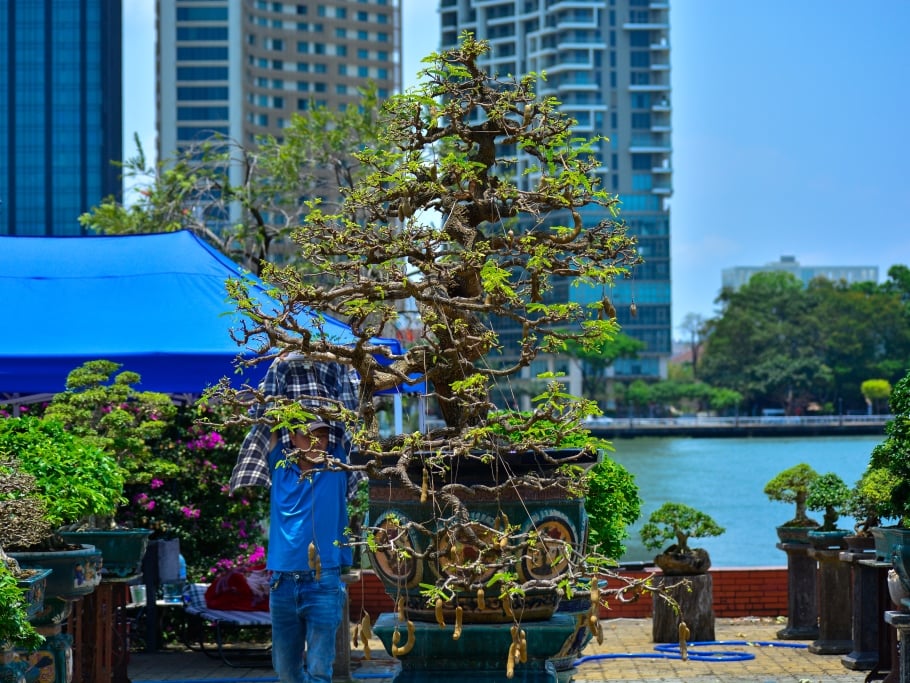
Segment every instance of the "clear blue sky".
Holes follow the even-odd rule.
[[[742,265],[761,265],[791,254],[804,265],[878,265],[882,281],[890,265],[910,265],[910,60],[905,34],[910,24],[910,0],[870,0],[865,3],[837,0],[671,0],[671,16],[674,194],[672,199],[671,238],[674,337],[686,313],[714,316],[722,269]],[[154,0],[124,0],[125,34],[125,156],[134,154],[133,133],[139,133],[148,154],[154,154]],[[438,19],[433,0],[404,0],[404,85],[413,85],[422,57],[438,48]]]

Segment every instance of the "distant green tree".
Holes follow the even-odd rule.
[[[264,261],[305,264],[291,242],[291,233],[301,225],[309,209],[304,202],[320,197],[329,212],[337,211],[342,189],[353,189],[366,172],[354,154],[378,141],[380,102],[375,87],[363,88],[358,106],[335,112],[323,106],[311,106],[306,112],[293,114],[280,139],[264,135],[251,146],[220,136],[181,149],[172,157],[151,166],[136,135],[137,154],[123,163],[123,177],[133,188],[134,201],[128,204],[111,197],[80,218],[80,223],[96,232],[106,234],[131,234],[190,230],[258,276]],[[240,220],[228,221],[232,210],[241,209]]]
[[[906,357],[910,357],[910,310],[902,303],[900,294],[892,284],[857,283],[850,285],[818,279],[810,283],[807,293],[821,323],[823,347],[822,351],[827,366],[831,369],[833,380],[829,393],[816,396],[819,403],[834,402],[840,398],[854,409],[861,406],[861,383],[869,378],[883,378],[893,383],[899,379],[904,369]]]
[[[816,395],[827,393],[832,381],[831,369],[824,363],[822,325],[800,281],[789,273],[769,272],[755,274],[739,291],[723,290],[717,301],[722,305],[722,315],[712,322],[702,362],[701,378],[713,385],[736,390],[749,404],[782,407],[790,414],[808,404]]]
[[[586,345],[574,340],[567,340],[565,354],[578,359],[583,363],[583,375],[582,396],[595,401],[604,406],[608,400],[613,389],[607,379],[607,370],[618,358],[636,358],[646,345],[642,342],[618,331],[614,339]]]
[[[861,386],[861,391],[866,400],[870,405],[873,412],[877,413],[881,402],[887,400],[891,393],[892,388],[889,381],[882,379],[871,379],[863,382]]]
[[[707,321],[702,315],[694,313],[687,313],[683,320],[680,328],[686,335],[691,356],[691,366],[693,379],[698,377],[698,364],[701,351],[708,328]]]

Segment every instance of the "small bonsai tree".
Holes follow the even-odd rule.
[[[882,468],[868,468],[850,491],[850,496],[843,513],[853,516],[856,520],[855,531],[858,535],[868,536],[870,529],[881,526],[883,520],[891,517],[891,495],[894,488],[899,482],[895,476],[889,470]]]
[[[94,515],[112,516],[120,504],[125,503],[123,473],[113,456],[68,431],[57,421],[28,417],[0,419],[0,460],[11,461],[16,456],[17,468],[33,478],[33,486],[6,495],[7,502],[37,497],[43,505],[46,529],[54,530]],[[8,542],[7,550],[51,549],[62,545],[62,539],[51,533],[43,536],[39,534],[20,535]]]
[[[664,552],[682,554],[692,553],[695,549],[689,547],[689,539],[718,536],[724,533],[725,529],[717,524],[709,515],[685,504],[667,502],[651,514],[640,532],[642,542],[648,549],[658,550],[670,541],[676,541]]]
[[[808,495],[809,486],[814,479],[818,477],[818,473],[807,464],[801,463],[780,472],[765,485],[764,492],[770,500],[796,504],[796,512],[795,517],[781,526],[790,527],[818,527],[818,522],[808,517],[806,500]]]
[[[880,468],[892,473],[896,483],[891,490],[889,503],[882,508],[883,516],[897,519],[899,526],[910,526],[910,371],[908,374],[896,383],[889,399],[891,411],[894,417],[885,426],[886,440],[874,447],[870,460],[870,468]]]
[[[842,510],[846,507],[850,496],[850,490],[842,479],[836,473],[830,472],[816,477],[809,485],[806,501],[807,509],[824,512],[822,525],[819,531],[834,531]]]
[[[43,501],[34,493],[35,478],[19,470],[15,460],[5,458],[0,464],[0,652],[5,642],[24,649],[36,649],[45,638],[38,634],[28,620],[23,590],[18,586],[17,580],[35,570],[22,570],[17,561],[6,554],[3,548],[14,545],[25,546],[40,543],[51,531]]]

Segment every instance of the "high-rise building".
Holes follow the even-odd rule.
[[[620,281],[607,294],[613,300],[623,332],[646,343],[646,350],[636,359],[618,359],[612,369],[618,378],[666,376],[666,360],[671,352],[670,223],[669,197],[672,193],[669,0],[442,0],[440,9],[442,49],[457,45],[460,33],[467,30],[491,44],[484,63],[489,72],[503,76],[539,73],[537,92],[541,97],[555,97],[561,103],[560,110],[577,120],[575,132],[586,137],[605,136],[598,149],[602,187],[621,198],[621,217],[638,240],[638,249],[646,263],[635,268],[631,278]],[[600,299],[604,292],[581,288],[565,288],[562,295],[585,304]],[[593,224],[604,216],[588,215]]]
[[[0,121],[0,235],[82,235],[78,217],[110,195],[121,197],[120,169],[113,163],[122,161],[121,0],[0,0]]]
[[[335,109],[358,104],[359,88],[373,82],[381,98],[401,89],[401,0],[301,0],[284,2],[267,0],[158,0],[158,82],[157,103],[158,159],[167,160],[179,149],[219,133],[245,145],[255,142],[256,135],[269,134],[279,137],[293,115],[313,105]]]

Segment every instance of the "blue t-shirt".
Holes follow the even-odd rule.
[[[346,542],[344,531],[348,524],[346,493],[347,489],[347,474],[342,471],[332,471],[316,466],[303,479],[297,463],[286,459],[280,441],[269,453],[269,470],[271,475],[269,543],[267,555],[268,570],[289,572],[310,570],[308,551],[310,541],[315,541],[322,568],[332,569],[350,566],[352,562],[351,548]]]

